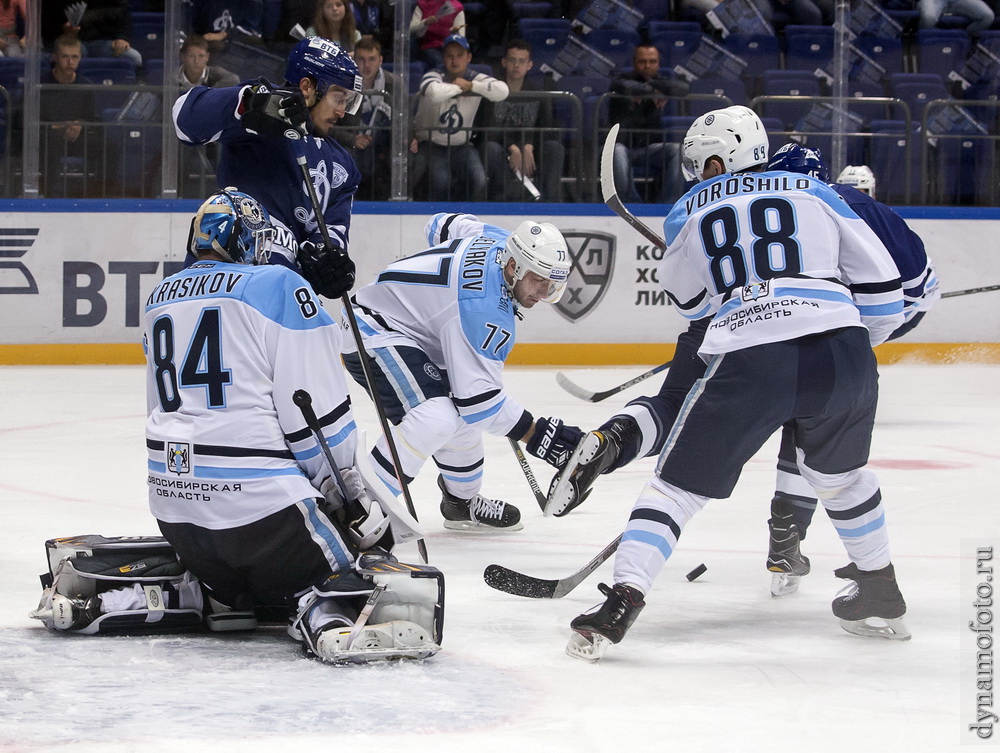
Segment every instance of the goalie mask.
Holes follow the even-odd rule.
[[[547,295],[541,299],[548,303],[555,303],[559,301],[565,289],[571,268],[570,258],[566,242],[559,230],[551,223],[539,223],[528,220],[521,223],[508,238],[501,256],[501,264],[505,269],[510,258],[515,260],[514,283],[520,281],[529,270],[550,282]]]
[[[266,209],[254,198],[232,187],[227,187],[208,198],[200,207],[192,221],[188,244],[189,253],[196,256],[203,251],[212,251],[222,256],[226,261],[242,264],[266,264],[275,232]]]
[[[299,41],[288,56],[284,80],[289,84],[297,87],[302,78],[309,77],[316,81],[317,98],[322,100],[331,84],[345,89],[347,94],[345,109],[348,114],[356,114],[361,105],[363,81],[355,62],[340,46],[324,38],[313,36]]]
[[[769,162],[767,168],[769,170],[779,170],[803,174],[820,180],[826,183],[830,182],[829,169],[823,161],[820,150],[805,147],[793,142],[789,142],[778,149]]]
[[[868,166],[864,165],[858,166],[849,166],[845,167],[838,177],[836,182],[845,185],[851,186],[874,197],[876,185],[876,180],[873,172]]]
[[[709,158],[715,157],[722,161],[726,173],[735,173],[768,162],[768,138],[762,122],[754,111],[744,106],[733,106],[712,111],[696,119],[685,136],[682,149],[682,168],[687,181],[700,181]]]

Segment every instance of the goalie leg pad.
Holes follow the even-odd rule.
[[[140,634],[182,632],[200,626],[202,619],[202,594],[199,581],[180,564],[168,542],[161,537],[135,537],[107,538],[96,535],[46,541],[51,571],[41,577],[44,588],[38,608],[30,614],[52,630],[86,634]]]
[[[356,580],[366,584],[367,590],[337,591],[322,587],[314,588],[300,599],[299,613],[290,632],[303,640],[303,649],[306,654],[331,664],[355,664],[389,660],[428,658],[439,651],[443,629],[444,584],[442,572],[433,567],[382,560],[353,574],[340,576],[334,585],[348,585]],[[363,609],[359,597],[370,596]]]

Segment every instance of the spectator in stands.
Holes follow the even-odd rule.
[[[535,198],[519,176],[523,176],[540,191],[542,201],[561,202],[561,179],[565,158],[565,147],[557,134],[540,132],[536,129],[553,127],[552,100],[527,96],[515,96],[496,102],[485,102],[481,124],[491,129],[486,132],[486,167],[491,189],[490,199],[508,201],[523,201]],[[502,74],[499,79],[506,83],[511,95],[541,90],[539,86],[525,78],[532,67],[531,44],[521,39],[511,39],[507,45],[501,62]],[[541,181],[536,180],[536,174],[541,175]]]
[[[178,73],[178,81],[182,90],[186,91],[197,85],[212,87],[234,86],[239,84],[239,77],[234,73],[222,67],[209,65],[209,43],[200,35],[192,34],[187,36],[180,50],[181,66]]]
[[[94,153],[98,146],[98,139],[90,137],[88,125],[95,120],[93,91],[77,89],[77,85],[94,84],[92,80],[77,73],[82,54],[81,43],[74,34],[65,34],[54,40],[50,71],[42,72],[40,84],[58,84],[66,88],[42,90],[40,96],[40,120],[43,128],[42,191],[47,197],[79,197],[84,195],[83,166],[88,157],[93,165],[98,164],[100,155]],[[75,182],[71,175],[80,176]]]
[[[835,9],[834,0],[764,0],[759,6],[766,20],[777,28],[781,28],[787,23],[803,25],[814,25],[833,24]],[[779,18],[782,22],[778,23]]]
[[[81,18],[78,26],[74,26],[67,20],[63,27],[64,33],[76,34],[81,43],[81,54],[85,57],[123,57],[130,60],[136,67],[142,66],[142,55],[130,45],[131,33],[131,12],[128,0],[87,0],[85,12]]]
[[[419,52],[414,56],[427,64],[428,68],[436,68],[442,64],[444,40],[454,34],[466,36],[466,22],[464,8],[460,0],[417,0],[410,23],[410,32],[419,42]]]
[[[264,0],[188,0],[181,5],[187,12],[187,30],[201,35],[210,43],[210,52],[215,62],[237,72],[242,77],[245,73],[250,77],[257,75],[243,70],[240,64],[245,55],[232,48],[234,42],[252,46],[261,44]]]
[[[384,44],[391,29],[386,26],[391,17],[391,13],[385,4],[385,0],[353,0],[352,5],[356,28],[362,36],[370,36],[379,41],[380,45]]]
[[[414,187],[417,188],[425,175],[427,179],[427,198],[431,200],[454,200],[460,198],[473,201],[484,201],[486,197],[486,174],[478,152],[472,142],[472,125],[483,97],[493,102],[505,99],[509,92],[507,84],[484,73],[475,73],[468,70],[472,57],[468,39],[458,34],[445,38],[443,47],[445,69],[428,71],[421,80],[417,111],[413,120],[414,135],[409,148],[415,156],[412,161]]]
[[[0,0],[0,57],[24,57],[24,36],[23,27],[27,17],[25,0]]]
[[[939,22],[941,17],[944,13],[959,15],[968,18],[970,22],[965,30],[971,34],[977,34],[993,25],[995,15],[994,11],[988,3],[983,0],[917,0],[917,9],[920,14],[920,28],[935,28]]]
[[[660,72],[660,57],[656,46],[642,43],[636,47],[633,57],[633,71],[617,77],[611,82],[610,91],[616,95],[610,99],[609,122],[621,124],[621,134],[614,150],[614,182],[627,201],[643,201],[634,185],[634,168],[639,167],[648,175],[654,176],[659,185],[658,200],[663,203],[671,203],[684,193],[685,184],[680,166],[680,144],[663,142],[661,119],[668,97],[683,97],[689,93],[689,86],[683,81],[661,77]]]
[[[347,52],[352,53],[361,36],[355,25],[355,16],[348,0],[318,0],[313,17],[312,23],[306,30],[306,36],[320,36],[334,42]]]
[[[389,198],[391,166],[390,157],[392,102],[393,93],[399,84],[398,76],[382,69],[383,57],[381,44],[372,37],[364,35],[355,47],[354,58],[362,77],[364,93],[360,110],[354,115],[345,115],[340,122],[350,138],[346,143],[338,138],[350,151],[362,175],[358,198],[368,200],[385,200]]]

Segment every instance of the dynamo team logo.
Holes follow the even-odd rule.
[[[614,235],[599,232],[570,230],[561,232],[567,243],[572,264],[565,293],[555,307],[560,314],[572,322],[578,320],[586,315],[596,307],[607,291],[613,274],[616,251],[616,240]]]

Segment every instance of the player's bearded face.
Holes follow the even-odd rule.
[[[323,97],[311,108],[310,113],[314,131],[317,135],[325,137],[331,129],[346,113],[350,98],[354,93],[338,86],[330,86]]]

